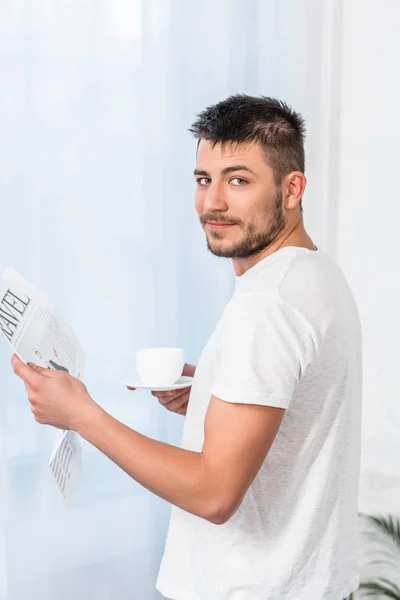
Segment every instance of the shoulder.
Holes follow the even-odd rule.
[[[248,292],[244,293],[236,293],[225,308],[216,331],[228,333],[232,338],[233,332],[239,333],[245,331],[257,333],[261,336],[267,332],[270,336],[279,329],[282,333],[285,329],[289,334],[296,331],[302,335],[316,337],[313,326],[299,308],[282,298],[279,294],[267,292]]]
[[[339,304],[339,299],[345,297],[349,292],[348,284],[338,264],[326,254],[322,252],[314,255],[313,253],[301,255],[293,259],[282,280],[277,291],[280,298],[295,309],[317,329],[324,328],[328,322],[332,322],[336,318]]]
[[[261,268],[249,278],[238,286],[234,295],[224,310],[220,323],[220,328],[251,326],[257,327],[267,322],[285,323],[291,328],[310,332],[314,339],[321,341],[330,324],[337,317],[338,297],[343,291],[346,284],[344,277],[336,263],[325,253],[294,252],[274,261],[265,268]]]

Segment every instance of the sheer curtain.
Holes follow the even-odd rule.
[[[183,418],[165,411],[149,393],[125,391],[120,379],[132,372],[136,348],[154,345],[179,345],[185,349],[187,362],[195,362],[234,286],[231,262],[209,255],[193,206],[195,142],[186,130],[201,109],[235,92],[278,96],[303,112],[309,124],[309,191],[304,201],[305,217],[316,243],[334,252],[334,239],[327,209],[331,192],[325,184],[335,163],[335,132],[329,130],[329,118],[336,113],[334,42],[340,19],[335,2],[272,0],[96,0],[52,2],[48,0],[4,0],[0,6],[0,188],[1,206],[0,269],[10,264],[56,302],[76,331],[87,354],[85,381],[93,397],[115,416],[144,434],[179,446]],[[55,432],[33,422],[22,383],[12,373],[6,341],[0,344],[1,401],[0,406],[0,598],[6,600],[157,599],[154,587],[168,523],[170,505],[142,488],[87,443],[72,510],[64,509],[46,468]]]

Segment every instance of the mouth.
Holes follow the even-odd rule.
[[[219,222],[207,221],[206,224],[210,229],[215,230],[222,230],[227,229],[231,227],[235,226],[235,224],[231,224]]]

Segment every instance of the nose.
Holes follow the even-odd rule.
[[[229,208],[224,193],[223,184],[216,183],[212,183],[208,186],[204,202],[204,212],[225,211]]]

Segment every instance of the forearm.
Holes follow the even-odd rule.
[[[78,432],[82,437],[95,446],[112,460],[135,480],[150,491],[186,511],[207,519],[211,520],[219,513],[216,501],[213,497],[214,486],[202,454],[173,446],[147,437],[119,422],[96,405],[91,419],[88,419]]]

